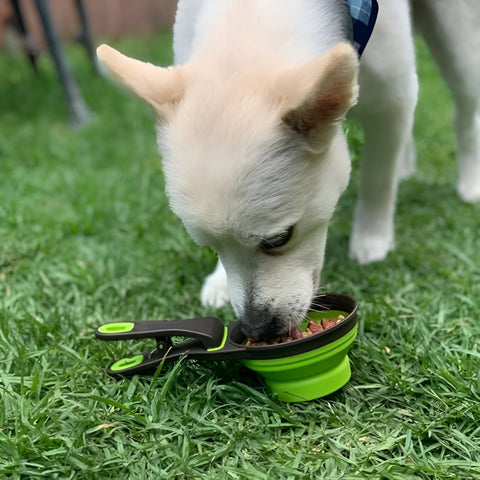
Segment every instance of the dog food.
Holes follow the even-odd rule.
[[[343,320],[344,320],[345,316],[340,314],[337,317],[328,319],[323,317],[321,321],[309,320],[306,328],[303,332],[297,327],[292,328],[289,335],[286,335],[274,338],[268,341],[260,340],[256,340],[252,338],[247,338],[245,345],[248,346],[260,346],[273,345],[301,339],[317,333],[319,333],[332,327]]]

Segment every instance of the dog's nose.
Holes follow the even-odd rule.
[[[267,340],[280,334],[282,329],[282,322],[280,318],[272,313],[267,306],[256,307],[252,305],[248,305],[241,316],[239,317],[239,321],[242,332],[249,338]]]

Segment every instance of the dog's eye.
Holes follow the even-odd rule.
[[[267,253],[275,253],[272,251],[285,245],[289,242],[292,237],[294,229],[294,226],[291,226],[285,231],[280,234],[262,241],[260,246],[263,251]]]

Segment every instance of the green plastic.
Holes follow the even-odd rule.
[[[226,327],[224,327],[224,332],[222,340],[219,346],[206,349],[210,352],[222,350],[224,348],[227,341],[228,335],[228,328]]]
[[[104,325],[98,328],[99,333],[108,334],[126,333],[132,331],[136,325],[132,322],[118,322],[116,323],[112,323]]]
[[[114,372],[119,372],[124,370],[138,365],[142,363],[144,359],[144,355],[140,354],[133,357],[125,358],[119,360],[112,365],[111,364],[110,370]]]
[[[344,386],[350,378],[351,374],[349,359],[347,353],[357,334],[358,324],[342,337],[320,348],[300,354],[282,358],[265,360],[241,360],[247,367],[263,376],[267,387],[274,393],[278,395],[279,400],[286,402],[298,402],[307,401],[326,396],[334,392]]]

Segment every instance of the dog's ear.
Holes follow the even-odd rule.
[[[128,57],[104,44],[97,48],[97,56],[117,78],[139,96],[152,105],[160,117],[167,119],[177,103],[181,100],[184,92],[184,81],[181,67],[175,67],[163,68]]]
[[[306,135],[323,126],[335,124],[343,119],[349,108],[356,103],[358,92],[357,78],[358,74],[358,55],[351,45],[347,43],[340,43],[324,54],[312,60],[300,67],[286,71],[280,76],[277,86],[282,95],[286,96],[289,107],[282,117],[282,122],[300,134]]]

